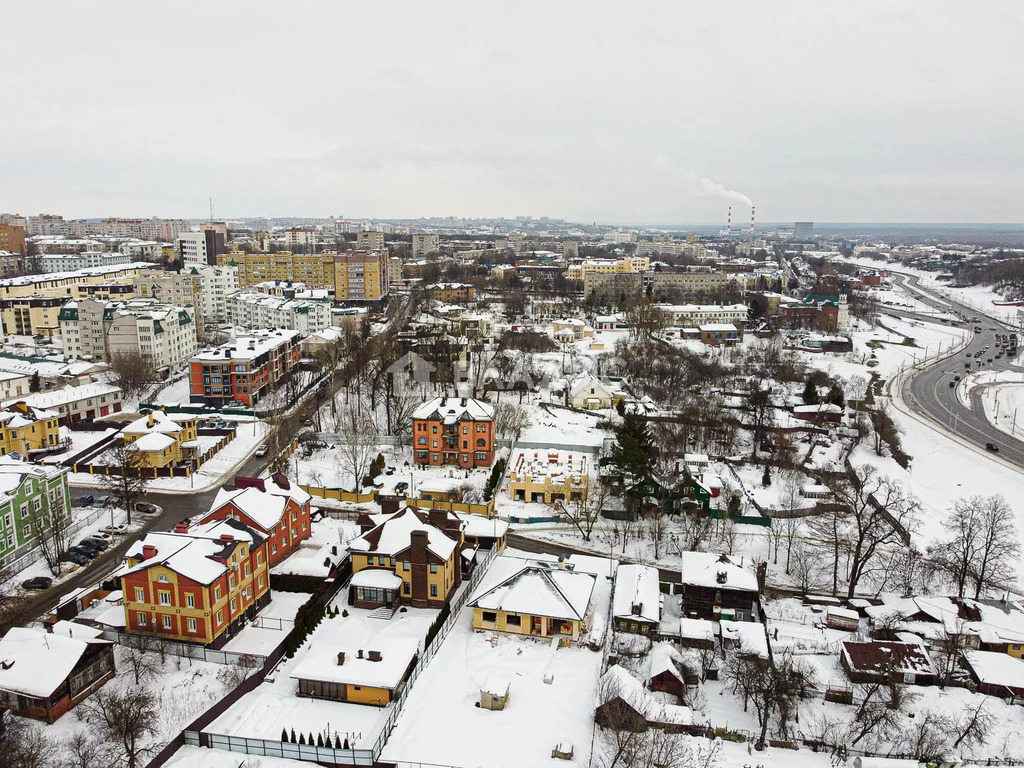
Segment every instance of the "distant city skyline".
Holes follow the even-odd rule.
[[[571,221],[719,225],[730,202],[741,225],[755,203],[759,220],[858,222],[1017,222],[1024,218],[1024,149],[1011,127],[1024,123],[1024,106],[1014,95],[1024,60],[1018,41],[1024,26],[1024,6],[1005,0],[975,6],[943,0],[925,6],[885,3],[827,4],[800,0],[707,7],[667,2],[638,9],[601,1],[579,6],[524,1],[514,13],[473,3],[310,3],[295,11],[257,0],[244,8],[215,2],[202,6],[202,34],[187,34],[155,7],[120,0],[97,5],[28,3],[10,6],[0,38],[0,69],[10,110],[0,129],[0,199],[5,210],[81,217],[122,216],[205,217],[212,195],[220,217],[297,215],[405,218],[453,213],[471,216],[547,215]],[[89,30],[88,55],[76,56],[83,30]]]

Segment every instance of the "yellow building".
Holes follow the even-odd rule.
[[[250,287],[268,281],[285,281],[305,284],[309,288],[333,287],[335,278],[334,251],[329,251],[316,254],[303,254],[288,252],[246,254],[238,251],[217,256],[217,266],[234,266],[238,268],[239,285],[243,288]]]
[[[0,279],[0,300],[18,297],[58,297],[66,299],[80,298],[76,292],[81,286],[123,282],[149,270],[156,270],[159,265],[147,263],[131,264],[86,268],[71,272],[51,273]]]
[[[17,452],[28,458],[44,455],[65,445],[69,440],[61,441],[59,429],[59,413],[30,406],[23,402],[16,402],[0,411],[0,455]]]
[[[353,644],[351,637],[330,627],[325,638],[322,631],[297,663],[291,675],[298,683],[298,696],[375,706],[387,706],[406,683],[417,660],[420,641],[410,637],[389,637],[378,635],[362,644]]]
[[[629,256],[615,259],[594,259],[582,261],[581,263],[570,265],[566,274],[569,279],[576,280],[583,280],[587,274],[619,274],[643,272],[650,269],[650,258],[646,256]]]
[[[162,411],[153,411],[130,423],[121,433],[128,450],[139,455],[139,463],[142,467],[153,468],[175,465],[194,456],[198,449],[196,416],[181,414],[175,414],[173,418]]]
[[[475,290],[472,285],[463,283],[437,283],[426,287],[426,294],[429,299],[440,301],[447,303],[466,303],[475,300]]]
[[[503,556],[495,559],[483,581],[467,603],[473,608],[473,624],[475,629],[496,631],[538,637],[553,637],[558,636],[577,641],[584,630],[589,616],[590,601],[596,582],[595,575],[575,571],[571,564],[538,562]]]
[[[350,585],[350,597],[353,605],[366,608],[387,607],[397,608],[401,604],[409,604],[415,607],[439,607],[447,602],[462,578],[461,552],[464,548],[464,524],[458,517],[433,509],[428,515],[406,507],[393,515],[372,516],[374,527],[349,543],[353,573]]]
[[[551,450],[546,453],[535,451],[521,451],[515,459],[509,474],[509,497],[515,500],[552,504],[559,501],[582,500],[586,498],[589,478],[588,456]]]
[[[334,279],[335,297],[336,301],[369,302],[378,301],[387,295],[390,285],[390,265],[387,250],[378,251],[354,251],[334,256]]]

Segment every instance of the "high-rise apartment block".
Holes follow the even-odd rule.
[[[213,266],[217,264],[217,258],[227,253],[225,238],[223,234],[215,229],[209,229],[199,232],[190,232],[182,233],[177,239],[176,246],[184,267],[203,266]]]
[[[335,297],[336,301],[353,302],[377,302],[387,295],[390,285],[390,268],[387,250],[377,251],[354,251],[334,256],[334,277]]]
[[[228,322],[228,298],[239,290],[239,276],[237,267],[221,266],[202,266],[187,270],[194,280],[198,280],[200,287],[199,293],[202,318],[205,326],[216,324],[224,324]]]
[[[233,253],[220,257],[218,265],[237,267],[239,284],[243,288],[248,288],[264,282],[275,281],[302,283],[311,288],[332,287],[334,280],[333,252],[314,254],[300,254],[286,252],[249,254],[241,253]]]
[[[438,252],[440,248],[440,237],[436,234],[414,234],[412,237],[412,257],[414,260],[424,258],[429,254]]]
[[[24,257],[26,253],[25,227],[21,226],[17,226],[4,224],[0,224],[0,251],[7,251],[13,253],[19,254]]]
[[[384,239],[384,233],[379,231],[361,231],[357,233],[357,248],[369,250],[379,250],[385,248]]]

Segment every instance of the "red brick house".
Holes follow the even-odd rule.
[[[229,518],[237,520],[259,532],[267,541],[270,563],[272,567],[287,557],[298,547],[300,542],[310,537],[310,495],[279,472],[268,478],[236,477],[234,490],[222,488],[218,493],[209,511],[201,519],[202,523]]]
[[[0,641],[0,709],[7,709],[15,714],[52,723],[90,695],[116,674],[112,642],[98,638],[98,632],[83,625],[77,638],[73,631],[66,635],[35,628],[12,627]]]
[[[472,398],[440,397],[427,402],[416,409],[413,414],[413,438],[416,464],[435,466],[453,464],[463,468],[489,467],[493,461],[495,435],[494,410],[490,404]]]

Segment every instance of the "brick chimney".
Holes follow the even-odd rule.
[[[428,522],[432,525],[443,530],[447,522],[447,515],[446,511],[440,509],[432,508],[428,511]]]
[[[224,542],[229,543],[234,541],[234,536],[231,534],[224,533],[220,535],[220,541]]]
[[[262,491],[266,491],[264,479],[260,478],[244,476],[238,476],[235,478],[234,485],[235,489],[239,489],[251,487],[255,487]]]
[[[337,666],[343,666],[345,662],[345,652],[341,651],[343,652],[338,652],[337,657]]]
[[[188,524],[184,522],[177,522],[174,527],[174,533],[188,533]]]
[[[374,662],[378,662],[382,661],[382,655],[380,651],[372,650],[367,651],[367,657],[369,661]]]
[[[412,563],[423,564],[427,564],[427,552],[429,537],[428,532],[424,530],[416,530],[411,532],[410,537],[410,559]]]
[[[142,550],[142,559],[147,560],[151,559],[155,557],[157,553],[157,549],[154,545],[148,544],[144,544]]]
[[[290,490],[290,483],[288,479],[282,472],[277,472],[272,475],[273,482],[280,488],[284,490]]]

